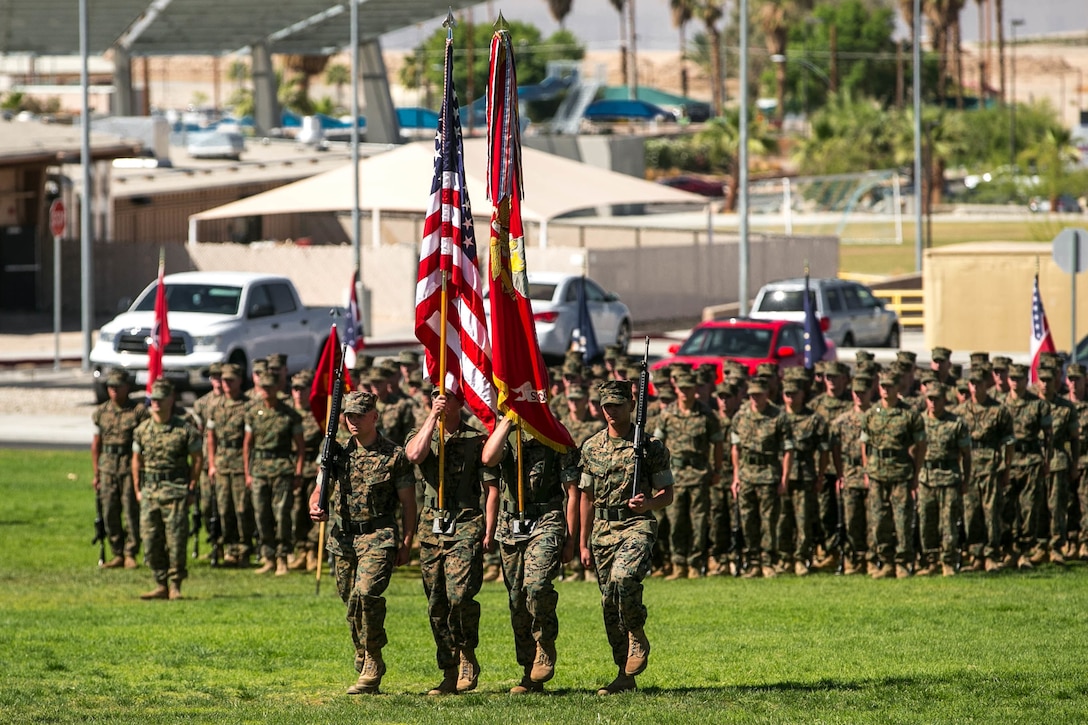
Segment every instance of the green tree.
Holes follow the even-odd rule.
[[[1068,193],[1078,196],[1084,192],[1085,171],[1074,171],[1074,166],[1080,157],[1069,130],[1056,124],[1046,129],[1042,136],[1018,155],[1018,164],[1033,168],[1039,179],[1039,190],[1051,203],[1050,209],[1057,209],[1059,196]]]
[[[763,0],[757,10],[757,17],[764,36],[766,48],[772,57],[785,56],[789,42],[790,28],[800,22],[811,8],[811,0]],[[786,73],[785,62],[776,62],[774,66],[775,84],[777,105],[776,110],[776,121],[781,125],[785,110]]]
[[[893,111],[885,111],[877,101],[870,99],[857,99],[847,92],[831,96],[826,106],[814,113],[811,118],[811,132],[809,137],[800,141],[794,158],[803,175],[818,175],[848,173],[872,169],[892,168],[901,163],[897,155],[899,114]]]
[[[351,82],[351,71],[349,67],[343,64],[331,64],[326,70],[325,75],[325,80],[326,84],[335,86],[336,92],[336,106],[340,108],[344,108],[343,97],[343,88]]]
[[[228,68],[227,74],[228,78],[235,84],[236,89],[240,89],[243,85],[250,75],[249,65],[244,61],[240,59],[236,59],[231,62]]]
[[[726,191],[725,206],[726,211],[735,211],[740,180],[739,152],[741,139],[739,109],[729,109],[720,117],[711,119],[695,137],[695,141],[705,147],[711,168],[726,168],[730,180]],[[772,130],[765,122],[753,118],[749,120],[747,149],[751,157],[778,153],[778,141]]]
[[[703,22],[706,28],[705,47],[709,56],[709,75],[712,93],[712,112],[717,115],[722,113],[724,104],[724,96],[722,91],[724,82],[722,67],[722,50],[721,31],[718,25],[724,15],[723,0],[699,0],[694,12]]]
[[[679,32],[680,75],[681,95],[687,96],[689,92],[688,77],[686,63],[687,50],[686,45],[686,26],[694,18],[697,7],[697,0],[669,0],[672,22]]]
[[[546,0],[550,13],[559,25],[561,30],[565,28],[565,18],[570,13],[572,6],[572,0]]]

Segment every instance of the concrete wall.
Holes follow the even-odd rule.
[[[1040,291],[1056,346],[1069,351],[1071,336],[1071,278],[1052,261],[1050,243],[1007,243],[996,242],[958,245],[929,250],[924,254],[923,281],[926,296],[925,333],[927,348],[939,345],[962,351],[982,350],[1026,353],[1029,349],[1033,276],[1038,262]],[[1077,281],[1077,340],[1083,337],[1088,329],[1088,274],[1080,274]]]

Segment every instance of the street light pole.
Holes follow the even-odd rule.
[[[1016,172],[1016,97],[1016,63],[1017,29],[1025,24],[1025,20],[1017,18],[1011,20],[1011,76],[1009,104],[1010,108],[1010,164],[1014,177]]]

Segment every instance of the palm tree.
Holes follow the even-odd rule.
[[[735,211],[740,180],[739,152],[740,148],[739,109],[729,109],[724,115],[711,119],[695,137],[695,141],[706,148],[711,166],[728,169],[730,181],[726,192],[725,211]],[[778,141],[764,122],[750,118],[747,144],[749,155],[756,156],[776,153],[778,149]]]
[[[298,75],[293,82],[298,86],[297,94],[300,98],[308,100],[309,96],[309,89],[311,78],[323,72],[328,64],[330,56],[324,55],[289,54],[284,56],[285,67]]]
[[[343,87],[351,82],[351,72],[349,67],[343,64],[333,64],[326,69],[325,80],[326,84],[335,86],[336,90],[336,102],[338,107],[343,107]]]
[[[620,30],[619,34],[620,74],[625,86],[628,81],[627,50],[626,41],[627,35],[625,5],[625,0],[608,0],[619,14]]]
[[[790,28],[796,24],[811,7],[813,0],[763,0],[758,10],[758,19],[764,34],[767,50],[771,56],[785,56]],[[776,114],[777,123],[781,125],[784,116],[785,106],[786,71],[784,62],[775,63],[776,99],[777,103]]]
[[[1076,188],[1069,170],[1077,162],[1079,155],[1070,130],[1058,125],[1053,125],[1045,131],[1044,136],[1020,153],[1017,162],[1019,166],[1034,166],[1040,179],[1040,186],[1050,202],[1050,210],[1057,210],[1060,196]]]
[[[570,13],[572,6],[572,0],[547,0],[550,13],[557,22],[561,29],[565,29],[564,21],[566,16]]]
[[[718,115],[722,114],[724,102],[722,90],[723,83],[722,70],[722,53],[721,32],[717,25],[724,15],[723,0],[699,0],[694,12],[705,24],[711,60],[710,69],[710,76],[712,95],[712,109],[714,114]]]
[[[685,29],[688,22],[692,20],[696,7],[696,0],[670,0],[670,6],[673,24],[679,29],[679,44],[681,95],[686,97],[688,93],[688,78],[685,60],[686,52],[686,36]]]

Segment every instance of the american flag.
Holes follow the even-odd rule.
[[[1030,344],[1031,366],[1031,382],[1038,382],[1037,372],[1041,353],[1046,352],[1054,353],[1056,350],[1047,318],[1040,295],[1038,276],[1037,273],[1034,279],[1032,302],[1032,326]]]
[[[171,337],[168,322],[168,311],[164,279],[165,263],[165,256],[164,249],[160,249],[157,284],[154,311],[154,321],[148,341],[148,376],[146,388],[147,397],[150,398],[154,382],[163,376],[163,357],[165,349],[171,341]]]
[[[495,427],[495,396],[492,378],[491,348],[488,335],[470,204],[466,188],[459,112],[452,76],[452,40],[446,40],[444,95],[435,146],[435,167],[429,207],[424,226],[416,294],[416,336],[426,350],[425,366],[429,379],[439,386],[442,342],[442,309],[444,296],[446,301],[445,367],[443,388],[461,399],[490,431]]]
[[[360,309],[357,298],[357,291],[359,274],[357,269],[353,274],[349,291],[347,297],[347,318],[344,328],[343,342],[346,347],[344,364],[350,369],[354,368],[356,360],[356,354],[365,348]]]

